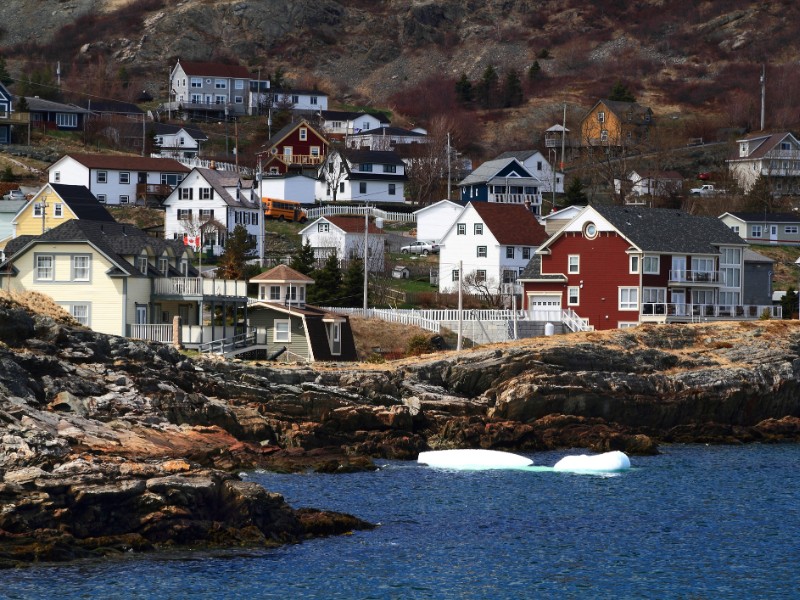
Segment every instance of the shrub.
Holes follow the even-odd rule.
[[[407,354],[411,356],[416,356],[433,352],[434,350],[433,346],[429,337],[421,334],[412,337],[409,341],[407,349]]]

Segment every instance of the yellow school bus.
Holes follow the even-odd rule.
[[[282,221],[296,221],[302,223],[307,222],[307,215],[302,209],[299,202],[289,200],[275,199],[265,197],[261,199],[264,206],[264,213],[266,218],[275,219]]]

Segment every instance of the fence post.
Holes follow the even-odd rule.
[[[172,335],[173,345],[176,349],[181,350],[183,349],[181,334],[182,330],[181,323],[181,317],[177,315],[173,317],[172,330]]]

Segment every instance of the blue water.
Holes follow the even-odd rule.
[[[246,476],[283,495],[294,507],[309,506],[348,512],[380,525],[379,529],[264,551],[145,555],[67,565],[42,565],[0,573],[0,598],[234,598],[242,600],[253,598],[682,598],[799,598],[800,586],[800,445],[752,446],[665,446],[658,457],[632,457],[633,470],[612,476],[582,475],[535,471],[439,471],[410,462],[382,461],[378,472],[339,475],[250,473]],[[537,464],[551,466],[568,452],[530,454]]]

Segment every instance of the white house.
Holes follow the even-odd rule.
[[[317,191],[317,180],[302,173],[286,173],[282,175],[263,175],[260,181],[260,196],[268,198],[297,201],[303,204],[314,204]]]
[[[552,193],[553,189],[558,193],[564,193],[564,174],[556,170],[554,174],[554,167],[540,151],[535,150],[528,150],[512,151],[506,152],[497,157],[498,159],[509,158],[515,158],[523,164],[530,174],[543,182],[541,189],[542,193]],[[555,152],[550,156],[556,161]],[[553,180],[555,174],[555,183]]]
[[[684,178],[681,174],[675,171],[662,171],[640,170],[629,173],[626,183],[618,179],[614,179],[615,190],[618,195],[623,189],[623,183],[628,189],[626,195],[638,197],[639,196],[667,196],[672,193],[678,193],[682,190]]]
[[[426,143],[428,140],[427,132],[421,128],[410,130],[402,128],[382,125],[378,128],[358,132],[348,136],[346,142],[348,148],[355,148],[377,150],[391,150],[400,145],[405,145],[415,143]]]
[[[474,202],[466,205],[442,238],[440,246],[439,269],[439,292],[457,291],[462,274],[469,290],[470,285],[485,285],[493,290],[501,290],[503,284],[514,284],[522,270],[526,267],[534,252],[548,237],[543,226],[539,224],[534,215],[523,206],[481,202]]]
[[[370,203],[404,203],[404,188],[406,180],[405,163],[394,151],[348,150],[344,152],[331,150],[320,168],[317,184],[317,198],[323,201],[350,201]]]
[[[187,61],[178,60],[170,75],[170,101],[164,108],[169,111],[182,111],[186,117],[218,118],[247,114],[247,100],[252,76],[246,67],[218,63]]]
[[[366,236],[366,243],[368,260],[367,264],[369,271],[382,271],[384,267],[385,234],[377,227],[374,221],[370,222],[365,237],[365,219],[360,217],[331,217],[320,217],[300,231],[303,246],[308,242],[313,249],[315,256],[319,262],[324,262],[330,254],[334,253],[343,261],[363,258]]]
[[[208,141],[208,136],[199,129],[195,127],[156,122],[152,126],[155,144],[159,150],[160,157],[180,159],[198,157],[202,143]]]
[[[388,126],[391,122],[382,114],[378,113],[354,112],[330,110],[322,110],[320,113],[321,126],[329,136],[335,139],[342,139],[346,136],[356,134],[362,131],[372,130],[384,126]]]
[[[439,243],[444,235],[458,216],[463,210],[463,206],[448,200],[442,200],[422,208],[415,211],[417,227],[416,228],[416,240],[428,240]]]
[[[540,217],[539,220],[544,226],[547,233],[551,235],[559,230],[568,223],[582,211],[586,207],[577,205],[571,205],[549,213]]]
[[[85,186],[101,203],[112,204],[137,204],[158,203],[169,195],[191,169],[170,158],[154,158],[125,155],[67,154],[56,161],[48,169],[48,182]]]
[[[737,140],[737,152],[735,156],[727,160],[729,170],[745,192],[749,192],[761,175],[769,181],[773,194],[794,194],[800,192],[800,141],[789,132],[770,133],[756,134]]]
[[[292,89],[290,90],[273,90],[273,107],[288,107],[293,111],[298,111],[315,112],[328,110],[328,95],[319,90],[312,90]]]
[[[170,239],[183,239],[187,245],[197,248],[202,244],[203,248],[210,247],[216,256],[222,253],[227,236],[238,224],[245,227],[251,240],[257,244],[263,237],[263,219],[260,198],[251,181],[241,180],[236,173],[196,167],[164,201],[165,215],[165,238]]]

